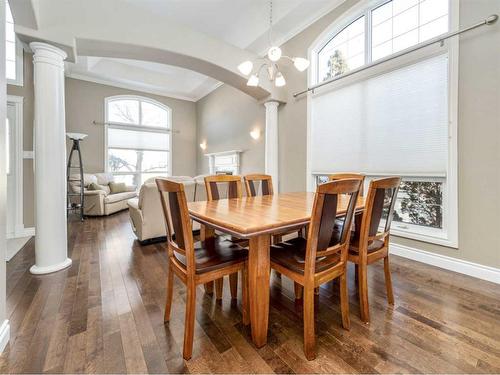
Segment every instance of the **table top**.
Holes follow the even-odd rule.
[[[315,193],[303,192],[287,193],[253,197],[246,197],[238,199],[225,199],[210,201],[189,202],[188,207],[191,218],[197,221],[241,238],[248,238],[259,235],[275,233],[287,229],[299,228],[309,222],[313,205]],[[338,214],[342,215],[346,211],[348,203],[348,196],[339,196]],[[360,210],[364,208],[364,198],[359,196],[356,209]]]

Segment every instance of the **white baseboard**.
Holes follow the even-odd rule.
[[[8,320],[4,320],[4,321],[0,327],[0,354],[2,353],[6,346],[9,340],[10,336],[10,325]]]
[[[35,235],[35,227],[27,228],[21,227],[23,228],[17,228],[15,233],[11,234],[12,235],[7,235],[7,240],[11,239],[22,238],[31,237]],[[11,247],[7,246],[5,257],[6,257],[5,261],[10,261],[22,248],[24,245],[20,247]]]
[[[390,243],[390,253],[396,255],[413,260],[435,266],[448,270],[474,277],[495,283],[500,285],[500,269],[466,261],[455,258],[420,250],[402,245]]]

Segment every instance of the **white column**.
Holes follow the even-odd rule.
[[[279,153],[278,144],[278,110],[279,102],[275,101],[270,101],[265,103],[264,103],[266,110],[266,119],[265,142],[265,173],[272,176],[274,191],[279,192],[279,166],[278,157]]]
[[[66,190],[66,154],[65,131],[64,64],[66,53],[58,48],[45,43],[33,42],[29,44],[34,53],[33,61],[34,65],[34,97],[35,101],[34,112],[35,190],[35,226],[36,230],[35,243],[36,264],[29,270],[34,274],[43,274],[58,271],[71,265],[72,261],[67,256]]]

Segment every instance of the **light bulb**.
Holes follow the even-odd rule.
[[[298,57],[294,58],[293,60],[295,68],[301,72],[306,70],[309,67],[310,63],[307,59]]]
[[[255,129],[250,132],[250,136],[255,140],[258,140],[260,137],[260,129],[257,128]]]
[[[248,80],[247,83],[248,86],[258,86],[259,82],[259,77],[254,74],[252,74]]]
[[[275,86],[277,87],[281,87],[286,85],[286,81],[284,77],[281,72],[278,72],[275,79]]]
[[[206,141],[203,141],[203,142],[199,144],[199,145],[202,150],[206,150],[207,146],[207,145]]]
[[[250,61],[245,61],[238,66],[238,69],[243,75],[248,76],[252,71],[253,67],[253,63]]]
[[[282,52],[280,48],[278,47],[271,47],[268,52],[268,57],[272,62],[276,62],[277,61],[281,58],[282,54]]]

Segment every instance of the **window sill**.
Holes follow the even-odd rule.
[[[8,85],[10,85],[22,87],[24,86],[23,81],[22,79],[13,80],[9,79],[6,79],[7,86]]]
[[[391,235],[433,244],[453,248],[458,250],[458,242],[450,239],[445,232],[437,231],[433,232],[431,229],[428,233],[419,233],[414,231],[408,230],[398,229],[394,228],[394,221],[393,225],[390,231]]]

